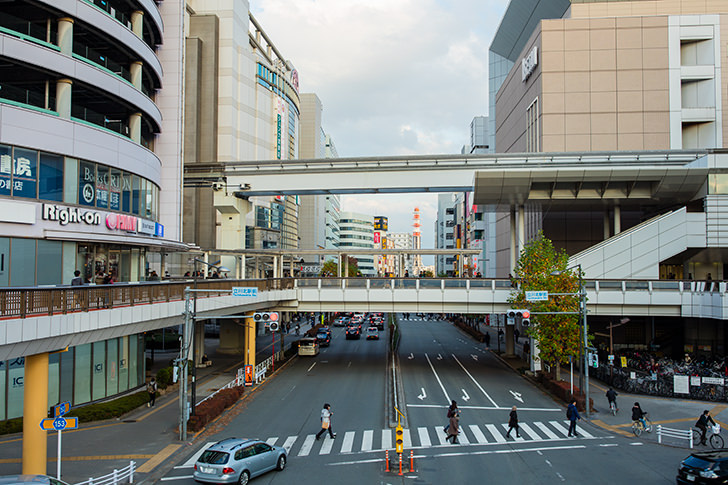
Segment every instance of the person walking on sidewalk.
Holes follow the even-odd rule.
[[[333,439],[335,439],[336,435],[332,430],[331,416],[333,414],[330,410],[330,403],[325,403],[323,408],[321,412],[321,429],[316,435],[316,440],[319,440],[321,436],[328,430],[329,436]]]
[[[147,391],[149,395],[149,401],[147,404],[148,407],[153,407],[155,403],[156,393],[158,388],[157,383],[155,377],[151,377],[150,381],[147,385]]]
[[[510,433],[514,428],[516,431],[516,437],[520,439],[518,420],[517,412],[517,408],[514,404],[510,413],[509,422],[509,428],[506,434],[506,437],[510,437]]]
[[[576,406],[576,401],[574,398],[571,402],[567,408],[567,414],[566,412],[567,417],[570,421],[570,424],[568,432],[568,437],[574,436],[575,437],[579,436],[576,431],[576,422],[581,419]]]
[[[490,333],[486,331],[484,339],[487,350],[488,349],[490,345],[490,338],[491,340]]]

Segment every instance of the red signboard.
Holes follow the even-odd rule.
[[[252,386],[253,384],[253,365],[245,365],[244,380],[244,386]]]

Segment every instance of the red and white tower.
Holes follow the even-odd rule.
[[[421,249],[421,226],[419,208],[415,206],[414,210],[413,223],[413,249]],[[413,257],[413,273],[416,277],[420,274],[422,267],[422,260],[421,255],[418,254]]]

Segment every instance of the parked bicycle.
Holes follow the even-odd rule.
[[[708,426],[706,433],[706,440],[713,449],[720,449],[724,447],[724,440],[720,434],[720,425],[716,426]],[[693,428],[692,431],[694,444],[700,444],[702,435],[702,431],[698,428]]]
[[[648,413],[644,413],[641,419],[633,421],[632,427],[632,431],[634,435],[639,437],[644,431],[648,432],[652,432],[653,428],[653,424],[648,416]]]

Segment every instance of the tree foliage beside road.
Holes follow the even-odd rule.
[[[319,274],[321,276],[337,277],[339,273],[338,272],[338,263],[333,260],[329,260],[324,263]],[[348,275],[344,275],[350,277],[355,277],[361,275],[358,266],[358,261],[353,257],[349,256],[347,257],[348,267]]]
[[[512,282],[515,288],[508,301],[515,308],[526,308],[538,313],[579,312],[579,278],[578,269],[568,269],[568,256],[564,250],[555,250],[552,241],[539,232],[538,236],[524,247],[516,266]],[[532,315],[530,328],[526,332],[538,342],[539,358],[546,363],[567,364],[570,356],[578,356],[581,348],[580,332],[581,328],[579,314],[544,314]],[[526,301],[525,291],[548,290],[549,296],[548,301]],[[559,293],[565,293],[571,295],[553,295]]]

